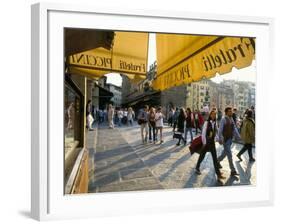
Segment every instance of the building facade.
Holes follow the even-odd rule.
[[[107,84],[106,85],[106,89],[107,89],[113,94],[113,98],[112,96],[111,100],[112,101],[114,106],[119,107],[122,105],[122,88],[113,84],[109,84],[111,83]]]
[[[186,108],[188,107],[193,111],[197,110],[202,111],[207,108],[211,109],[216,108],[222,111],[227,107],[233,107],[237,108],[239,116],[248,108],[255,105],[255,84],[248,82],[242,82],[231,80],[225,80],[219,83],[217,83],[211,80],[207,79],[185,85],[178,86],[162,91],[156,91],[151,88],[151,84],[157,73],[157,66],[156,63],[151,66],[146,79],[136,84],[131,83],[127,77],[123,76],[122,93],[123,105],[139,108],[146,104],[152,106],[162,106],[163,113],[167,115],[171,107],[182,107]]]

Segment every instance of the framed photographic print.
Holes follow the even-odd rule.
[[[183,211],[193,209],[204,209],[269,205],[273,204],[272,173],[273,148],[269,133],[263,132],[271,126],[265,121],[270,85],[273,19],[267,18],[203,14],[197,13],[102,9],[80,6],[40,3],[32,6],[32,197],[32,217],[39,220],[66,218],[93,217],[162,212]]]

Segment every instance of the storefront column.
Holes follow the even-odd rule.
[[[84,141],[83,148],[87,148],[87,131],[86,127],[87,123],[87,119],[86,115],[87,109],[87,100],[88,102],[87,90],[88,86],[87,85],[87,77],[84,77],[84,116],[83,114],[84,120],[84,124],[83,128],[84,134]]]

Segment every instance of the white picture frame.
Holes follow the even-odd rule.
[[[274,197],[273,188],[273,154],[274,147],[269,134],[263,133],[263,129],[270,129],[270,123],[263,119],[267,114],[268,97],[271,92],[269,79],[266,78],[266,74],[271,74],[271,63],[270,59],[273,55],[273,19],[269,18],[191,13],[187,12],[178,12],[108,9],[99,9],[87,6],[39,3],[32,6],[32,159],[32,186],[31,211],[32,217],[38,220],[63,219],[87,217],[116,216],[129,214],[145,214],[159,212],[177,212],[189,210],[272,205]],[[63,27],[92,28],[119,30],[128,30],[154,32],[160,32],[210,34],[234,36],[256,36],[256,42],[257,83],[256,124],[257,170],[257,186],[248,186],[217,188],[191,189],[156,191],[97,194],[91,194],[68,196],[63,194],[63,121],[62,117],[63,89]]]

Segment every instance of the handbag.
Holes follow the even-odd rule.
[[[173,139],[177,138],[175,139],[181,139],[182,137],[182,133],[180,132],[174,132],[173,137]]]
[[[191,155],[196,152],[196,153],[200,154],[203,146],[202,139],[201,135],[200,135],[195,138],[193,140],[190,146],[189,147],[189,148]]]
[[[138,119],[138,121],[137,121],[140,126],[142,124],[145,123],[145,120],[141,118],[142,119]]]

